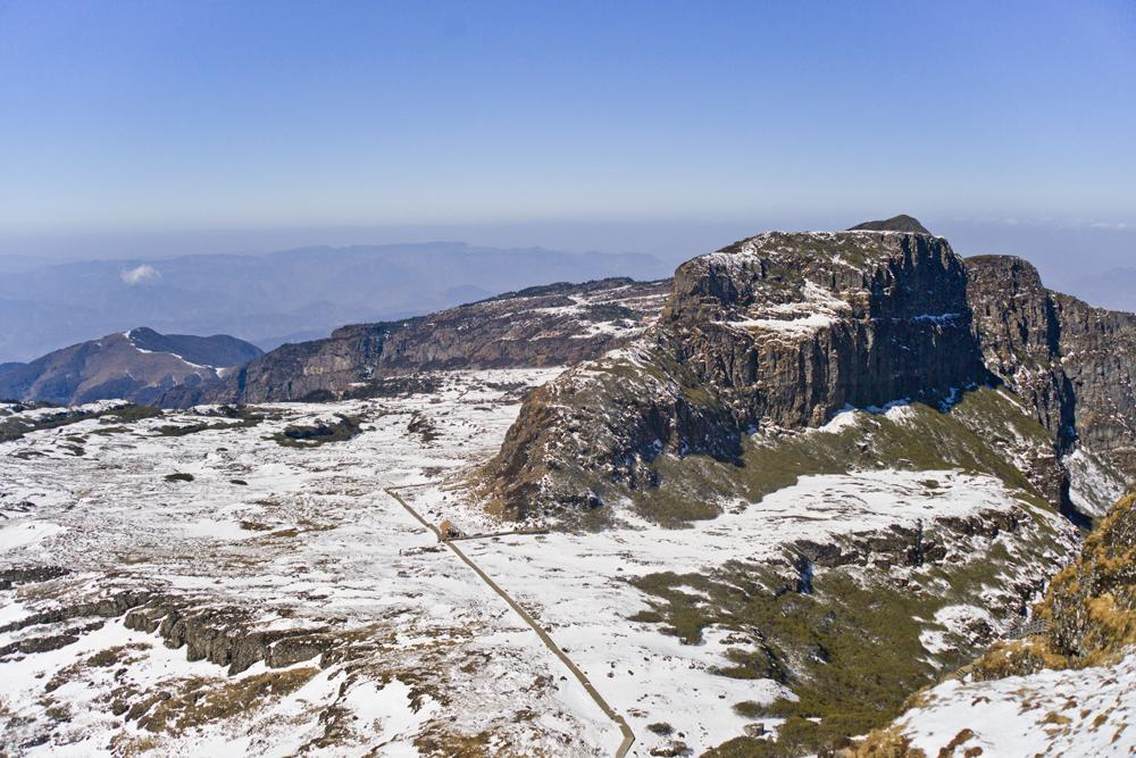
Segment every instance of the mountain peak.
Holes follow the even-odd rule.
[[[848,231],[887,231],[926,234],[931,235],[930,231],[926,228],[914,217],[904,214],[900,214],[887,219],[867,221],[850,227]]]
[[[16,400],[76,404],[102,399],[119,398],[142,403],[153,402],[172,386],[187,383],[194,385],[219,378],[220,370],[242,365],[261,355],[262,351],[252,344],[227,335],[201,337],[193,335],[162,334],[149,327],[137,327],[51,352],[29,363],[4,364],[0,372],[0,397]]]

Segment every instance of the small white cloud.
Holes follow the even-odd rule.
[[[134,286],[158,279],[161,276],[159,271],[150,265],[143,264],[133,268],[120,272],[120,277],[124,283],[130,286]]]

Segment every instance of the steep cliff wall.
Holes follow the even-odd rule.
[[[1036,492],[1074,517],[1072,503],[1094,516],[1099,506],[1091,497],[1070,498],[1070,475],[1060,459],[1078,455],[1077,474],[1105,494],[1136,477],[1136,453],[1130,445],[1136,413],[1132,376],[1136,362],[1136,317],[1093,308],[1043,287],[1036,270],[1021,258],[994,255],[961,260],[944,239],[923,233],[860,230],[834,233],[766,233],[687,262],[676,271],[671,294],[659,323],[627,347],[577,367],[530,396],[497,458],[487,468],[486,488],[496,509],[516,517],[547,506],[596,506],[660,485],[659,455],[680,459],[695,454],[740,464],[746,437],[778,430],[819,427],[847,406],[866,408],[904,400],[945,409],[970,387],[1002,386],[997,417],[967,431],[1007,449],[1006,418],[1023,412],[1037,420],[1048,439],[1048,453],[1014,461]]]
[[[764,234],[684,264],[677,270],[666,326],[676,337],[676,358],[694,372],[696,380],[724,388],[741,426],[770,422],[790,426],[819,425],[845,405],[871,405],[901,398],[937,398],[986,378],[971,326],[964,268],[945,240],[928,235],[862,232],[838,233]]]
[[[860,231],[835,233],[767,233],[684,263],[676,272],[671,297],[659,323],[629,347],[573,369],[531,396],[489,471],[489,489],[497,509],[515,516],[552,503],[598,506],[608,485],[636,489],[658,485],[659,473],[652,463],[658,456],[704,454],[718,460],[739,460],[745,436],[757,430],[819,426],[844,407],[881,405],[902,398],[938,404],[988,379],[966,300],[966,269],[944,240],[930,235]]]
[[[1136,390],[1133,385],[1136,368],[1136,315],[1091,307],[1078,299],[1044,288],[1036,269],[1024,259],[1010,256],[980,256],[967,259],[968,294],[986,366],[1032,409],[1037,420],[1050,432],[1059,455],[1090,456],[1125,484],[1131,484],[1136,476],[1136,450],[1131,441],[1136,438]]]

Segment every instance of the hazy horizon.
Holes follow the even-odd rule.
[[[1136,269],[1136,224],[1089,219],[985,218],[938,217],[902,207],[848,217],[841,214],[788,214],[748,219],[580,220],[544,220],[507,224],[454,224],[183,230],[142,232],[64,233],[28,236],[0,233],[0,257],[11,269],[18,258],[24,267],[93,260],[150,261],[191,255],[262,255],[297,248],[395,245],[450,241],[503,249],[536,248],[575,253],[632,254],[651,256],[669,267],[689,258],[724,246],[735,240],[771,229],[800,230],[842,229],[864,220],[908,212],[922,220],[935,234],[946,237],[961,256],[988,253],[1019,255],[1036,264],[1048,286],[1091,299],[1096,292],[1083,286],[1086,276],[1115,269]],[[1111,307],[1126,307],[1111,301],[1099,303]],[[1129,307],[1136,309],[1136,296]]]
[[[951,242],[958,254],[1015,253],[1035,263],[1047,285],[1104,306],[1136,310],[1136,153],[1130,145],[1136,129],[1136,5],[1127,2],[916,5],[882,0],[852,5],[723,2],[707,7],[674,3],[482,4],[146,3],[83,4],[0,0],[0,99],[10,117],[0,121],[0,278],[9,278],[2,298],[12,340],[57,312],[91,305],[65,299],[40,275],[36,313],[18,276],[58,263],[123,261],[121,273],[103,268],[108,296],[131,302],[147,284],[156,308],[165,289],[184,298],[190,324],[237,323],[201,317],[214,294],[200,281],[192,298],[159,262],[187,256],[255,255],[299,248],[457,241],[494,250],[548,251],[547,275],[666,275],[681,261],[767,229],[842,229],[865,220],[909,212]],[[263,339],[325,330],[333,317],[367,318],[449,305],[460,293],[487,294],[541,281],[541,262],[525,260],[525,277],[451,281],[414,303],[385,303],[385,271],[375,267],[374,303],[358,298],[346,312],[336,289],[294,295],[289,314],[259,310],[258,319],[297,319],[317,306],[323,315],[309,326],[254,330]],[[249,292],[289,284],[272,272],[220,266]],[[562,265],[562,253],[650,257],[592,261],[578,271]],[[74,312],[62,336],[92,325],[92,317]],[[225,308],[239,307],[239,286]]]

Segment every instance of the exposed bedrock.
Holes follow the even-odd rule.
[[[978,256],[965,260],[969,277],[968,295],[987,368],[1027,403],[1038,420],[1052,433],[1059,453],[1064,454],[1081,444],[1089,448],[1131,484],[1136,473],[1136,451],[1131,443],[1136,437],[1136,315],[1093,307],[1073,297],[1043,288],[1037,271],[1028,261],[1012,256]]]
[[[319,656],[331,647],[333,640],[320,629],[259,629],[241,611],[230,608],[192,608],[178,601],[159,598],[126,614],[124,624],[128,628],[149,633],[158,633],[169,647],[178,648],[185,646],[188,661],[203,660],[228,668],[230,674],[239,673],[258,661],[263,661],[270,668],[287,666]]]
[[[1068,511],[1068,475],[1059,458],[1082,443],[1102,452],[1124,478],[1136,473],[1136,457],[1126,443],[1136,422],[1136,404],[1130,379],[1136,355],[1132,315],[1103,311],[1043,288],[1035,269],[1019,258],[988,256],[962,261],[943,238],[924,233],[862,230],[832,233],[765,233],[684,263],[678,269],[660,321],[627,346],[575,367],[528,397],[501,450],[485,471],[493,509],[512,517],[565,506],[598,507],[604,503],[603,490],[618,492],[657,486],[659,474],[650,464],[659,456],[708,455],[718,460],[738,460],[746,434],[822,426],[844,407],[872,407],[902,400],[946,408],[970,387],[1006,385],[1052,437],[1052,452],[1020,463],[1038,493]]]

